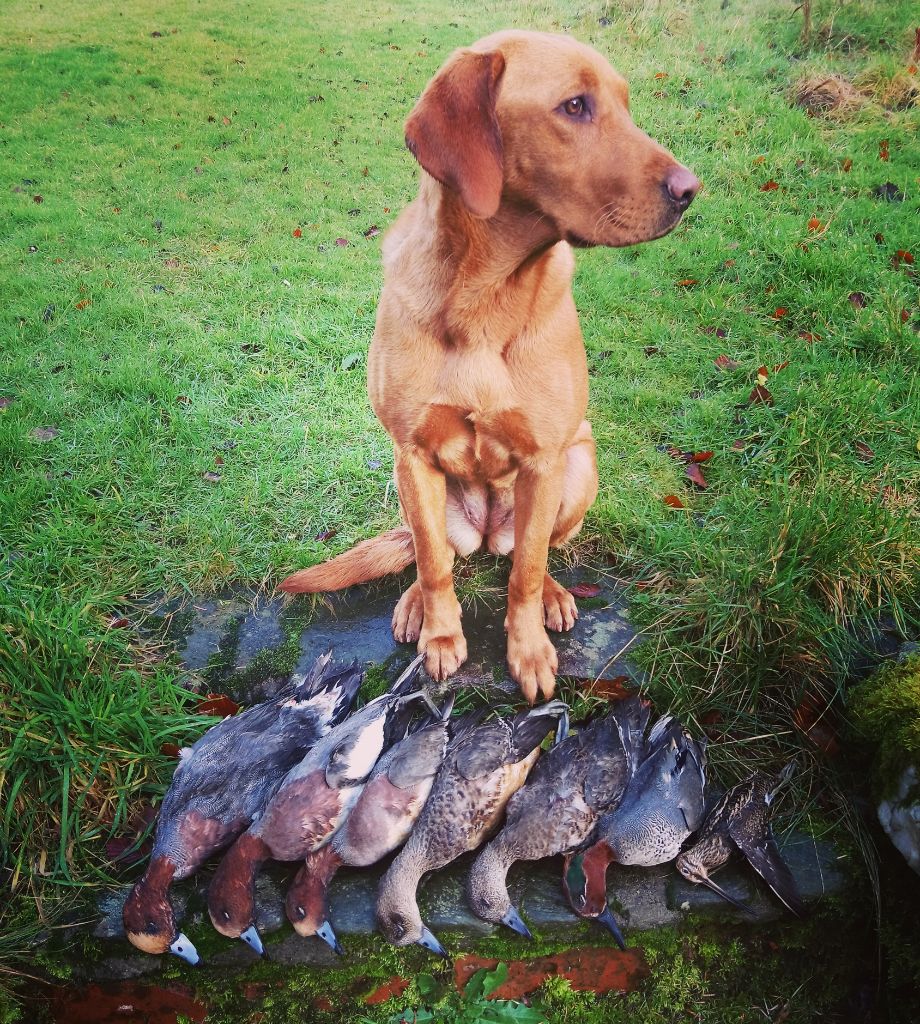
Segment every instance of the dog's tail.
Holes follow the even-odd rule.
[[[288,593],[313,593],[337,590],[392,574],[399,573],[415,561],[415,553],[411,530],[406,526],[401,526],[359,543],[354,547],[324,563],[297,572],[289,576],[279,585],[279,589]]]

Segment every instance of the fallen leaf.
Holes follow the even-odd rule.
[[[654,75],[655,80],[663,80],[669,77],[668,73],[664,72],[659,72]]]
[[[817,217],[813,216],[808,222],[808,231],[815,232],[822,230],[825,226],[823,222]]]
[[[687,278],[688,279],[683,279],[677,282],[677,287],[690,287],[697,284],[699,280],[695,279]]]
[[[15,400],[12,396],[0,396],[0,410],[5,409],[11,405]]]
[[[914,258],[911,252],[899,249],[891,258],[891,264],[894,269],[899,269],[902,263],[911,266],[914,264]]]
[[[786,316],[788,311],[786,307],[780,307],[775,308],[773,315],[772,313],[772,318],[776,319],[780,319]]]
[[[247,354],[257,354],[263,351],[263,347],[257,343],[245,343],[240,346],[241,351]]]
[[[701,469],[699,465],[694,462],[685,466],[685,474],[695,486],[704,489],[708,486]]]
[[[732,449],[738,451],[743,451],[747,446],[745,441],[740,439],[736,439],[732,444]]]
[[[859,459],[864,462],[868,462],[875,458],[875,452],[868,444],[858,439],[855,443],[856,452]]]
[[[223,116],[221,120],[222,120],[223,127],[224,126],[229,126],[233,123],[232,122],[230,118],[226,116]]]
[[[670,507],[677,509],[682,509],[686,507],[679,497],[675,495],[666,495],[663,499],[664,503]]]
[[[815,333],[804,331],[799,331],[798,337],[803,340],[808,344],[821,340],[821,336]]]
[[[380,228],[375,224],[369,227],[368,229],[363,232],[364,238],[372,238],[380,234]]]
[[[164,260],[163,263],[164,267],[168,269],[178,269],[180,265],[179,258],[171,257]]]
[[[92,305],[92,300],[88,299],[82,299],[75,304],[75,308],[82,311]]]
[[[907,323],[909,319],[910,314],[906,308],[902,308],[900,315],[900,319],[902,323]]]
[[[215,455],[215,464],[219,466],[223,466],[225,459],[220,455]]]
[[[643,350],[645,356],[648,357],[661,354],[662,350],[659,346],[645,346]]]
[[[130,619],[124,616],[113,616],[108,623],[108,628],[125,628],[131,625]]]
[[[763,384],[759,383],[751,390],[748,402],[753,405],[760,404],[774,405],[774,399],[770,391]]]
[[[224,717],[235,714],[239,709],[239,705],[226,695],[213,693],[209,693],[204,697],[199,699],[196,710],[200,714]]]
[[[765,155],[758,155],[753,161],[754,166],[763,164],[765,161]]]
[[[774,374],[779,372],[786,368],[789,364],[789,360],[786,360],[781,363],[774,365],[773,370]]]
[[[43,196],[37,194],[33,196],[33,201],[38,204],[40,204],[44,202]]]
[[[758,383],[765,384],[768,378],[768,371],[766,366],[760,366],[758,369],[756,374]]]
[[[853,160],[849,158],[847,158],[842,161],[842,169],[844,173],[849,173],[852,167]]]
[[[881,232],[875,232],[874,239],[877,244],[883,244],[885,240],[885,235]]]
[[[31,432],[31,436],[38,441],[47,441],[56,438],[59,434],[59,430],[55,427],[50,426],[46,427],[36,427]]]
[[[332,527],[321,531],[315,535],[314,540],[321,542],[327,542],[336,536],[337,532],[337,528]]]
[[[724,328],[709,326],[701,329],[703,334],[714,335],[720,338],[726,338],[728,333]]]
[[[164,756],[174,758],[179,758],[180,754],[180,749],[177,744],[170,742],[163,742],[160,747],[160,753]]]
[[[632,696],[636,693],[637,689],[635,682],[626,674],[608,679],[603,678],[579,680],[579,691],[596,698],[608,700],[622,700]]]
[[[886,162],[889,161],[889,144],[887,139],[882,139],[879,144],[879,160]]]
[[[869,301],[868,297],[864,293],[858,292],[853,292],[848,296],[848,300],[855,309],[863,309],[868,305]]]
[[[340,238],[336,238],[335,243],[336,246],[343,247],[348,246],[349,243],[347,239],[343,237],[338,237]]]
[[[343,370],[349,370],[358,364],[362,358],[362,354],[359,352],[353,352],[346,355],[341,362],[340,367]]]
[[[191,400],[188,396],[184,395],[179,395],[176,399],[176,403],[184,407],[187,407],[191,405]]]
[[[772,179],[760,186],[760,190],[765,192],[779,189],[779,184],[774,180]]]
[[[220,482],[221,478],[221,474],[214,471],[207,471],[202,474],[202,478],[206,481],[211,483],[215,483]]]
[[[298,238],[302,237],[302,230],[299,226],[292,231],[292,237]]]
[[[582,582],[566,589],[576,598],[592,598],[597,596],[601,590],[601,586],[596,583],[590,583]]]

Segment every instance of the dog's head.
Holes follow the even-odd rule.
[[[468,211],[478,218],[492,218],[502,205],[534,211],[558,238],[579,246],[627,246],[660,237],[673,229],[701,186],[696,176],[634,124],[629,113],[627,83],[599,53],[569,37],[507,30],[454,53],[428,85],[406,123],[406,143],[427,173],[458,194]]]

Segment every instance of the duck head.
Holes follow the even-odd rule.
[[[194,945],[177,927],[174,912],[168,896],[168,889],[173,877],[174,869],[167,857],[157,857],[152,861],[144,875],[134,886],[123,907],[123,921],[127,938],[137,948],[147,953],[156,954],[172,952],[194,966],[200,960]]]
[[[328,844],[309,856],[304,865],[297,874],[286,895],[286,913],[296,932],[303,937],[318,936],[338,955],[344,955],[344,949],[340,945],[329,921],[327,895],[329,881],[341,861]]]
[[[490,845],[485,848],[474,863],[468,879],[467,893],[470,904],[477,916],[489,922],[504,924],[527,939],[531,939],[532,935],[517,910],[512,904],[507,890],[506,877],[508,867],[494,846]]]
[[[208,911],[214,928],[225,937],[243,939],[259,956],[265,952],[255,925],[255,876],[266,856],[265,847],[261,840],[245,832],[230,849],[221,861],[208,889]]]
[[[385,938],[394,946],[420,945],[439,956],[448,958],[449,954],[430,930],[423,924],[414,894],[414,887],[398,886],[388,886],[378,897],[376,912],[378,925]]]
[[[626,949],[625,940],[621,930],[607,903],[606,884],[606,874],[608,866],[614,859],[612,850],[606,840],[600,840],[586,850],[566,856],[563,877],[564,887],[570,905],[579,916],[592,919],[608,928],[621,949]]]

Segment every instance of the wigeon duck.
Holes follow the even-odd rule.
[[[448,955],[441,944],[421,920],[415,891],[423,874],[441,868],[463,853],[474,849],[497,828],[508,800],[520,788],[539,755],[539,747],[546,735],[567,718],[567,707],[560,701],[553,701],[506,719],[495,719],[480,725],[476,716],[465,716],[457,722],[446,756],[427,801],[407,843],[395,859],[380,883],[376,912],[378,923],[385,937],[397,947],[417,943],[440,956]]]
[[[299,861],[328,842],[347,817],[381,753],[404,736],[417,699],[431,703],[423,692],[408,693],[423,660],[419,655],[388,692],[377,697],[326,734],[285,777],[264,810],[224,856],[208,889],[208,909],[213,925],[221,934],[246,941],[259,955],[264,951],[255,924],[255,880],[265,860]]]
[[[366,785],[343,825],[325,846],[309,855],[288,891],[286,899],[287,914],[295,929],[302,936],[318,935],[337,953],[343,953],[329,921],[327,894],[332,877],[340,866],[363,867],[377,862],[405,842],[429,795],[436,775],[445,757],[448,741],[448,723],[453,702],[451,697],[437,720],[415,731],[385,752],[377,762]]]
[[[274,699],[254,706],[213,726],[190,748],[184,748],[161,807],[149,865],[128,896],[122,912],[127,938],[139,949],[151,953],[172,952],[193,964],[199,959],[193,944],[178,929],[169,897],[171,882],[189,877],[211,855],[233,842],[261,812],[289,770],[303,758],[304,752],[346,716],[361,683],[362,673],[355,665],[344,669],[330,668],[331,652],[321,656],[302,680],[288,684]]]
[[[632,737],[643,734],[649,712],[636,697],[617,703],[607,716],[596,719],[564,739],[538,761],[523,787],[509,799],[504,826],[495,839],[480,853],[471,870],[466,888],[470,904],[477,916],[494,923],[503,923],[528,939],[531,934],[509,897],[505,878],[511,865],[518,860],[535,860],[575,850],[590,836],[600,816],[618,805],[626,788],[630,769],[629,753],[633,744]]]
[[[631,775],[619,805],[598,821],[595,841],[588,849],[569,858],[564,875],[564,884],[571,906],[581,916],[596,919],[610,929],[616,938],[619,930],[606,902],[606,871],[611,862],[648,866],[664,863],[675,858],[684,842],[701,824],[704,810],[705,764],[705,740],[694,739],[678,721],[666,715],[656,722],[642,748],[636,769]]]
[[[799,916],[803,916],[805,908],[793,876],[781,856],[770,827],[771,806],[778,791],[793,774],[796,765],[792,761],[774,778],[760,771],[726,792],[710,811],[693,843],[677,857],[676,866],[681,875],[690,882],[706,885],[724,899],[748,912],[749,908],[737,901],[711,879],[710,874],[725,864],[735,849],[739,850],[790,911]]]

